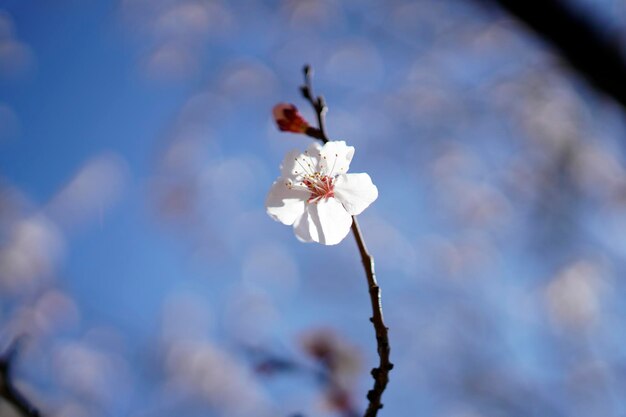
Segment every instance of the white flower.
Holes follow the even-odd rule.
[[[274,219],[286,225],[293,225],[296,237],[303,242],[315,241],[327,245],[337,244],[349,233],[353,215],[358,215],[378,197],[377,187],[373,184],[369,175],[365,173],[347,174],[348,168],[354,154],[354,147],[349,146],[343,141],[327,142],[323,147],[316,143],[312,144],[303,154],[296,150],[287,154],[281,166],[281,176],[273,183],[266,200],[267,213]]]

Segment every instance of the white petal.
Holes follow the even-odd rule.
[[[307,210],[309,214],[309,219],[318,233],[311,232],[311,239],[325,245],[335,245],[342,241],[349,232],[352,224],[352,218],[348,213],[340,202],[334,198],[331,198],[322,200],[317,203],[307,204]]]
[[[309,193],[305,191],[291,189],[287,187],[286,182],[289,180],[281,177],[273,184],[268,194],[265,202],[267,213],[276,220],[286,225],[291,225],[305,212],[305,201],[309,198]]]
[[[300,176],[306,174],[311,174],[317,170],[318,160],[321,148],[320,144],[313,142],[304,153],[298,150],[293,150],[287,153],[281,165],[281,174],[283,177],[290,178],[294,180]]]
[[[335,198],[341,201],[347,212],[352,215],[357,215],[367,208],[371,203],[377,199],[378,195],[377,187],[373,184],[369,175],[365,173],[358,173],[356,174],[349,174],[339,175],[336,179],[334,185],[334,192]]]
[[[345,145],[347,144],[343,141],[332,141],[325,144],[320,151],[321,155],[320,164],[320,172],[325,175],[333,176],[346,173],[348,171],[350,163],[354,155],[354,147]]]
[[[295,221],[294,226],[294,232],[297,238],[302,242],[308,242],[319,241],[318,232],[317,228],[312,220],[308,209],[305,209],[304,213]]]
[[[305,153],[306,153],[310,156],[314,157],[318,157],[322,148],[322,144],[321,146],[318,142],[312,142],[308,147]]]
[[[296,160],[300,155],[302,153],[298,150],[292,150],[287,153],[280,166],[281,173],[282,177],[294,179],[297,175],[294,171],[302,171],[298,167]]]

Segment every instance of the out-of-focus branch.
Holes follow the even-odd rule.
[[[341,385],[337,379],[336,371],[332,365],[332,361],[327,361],[317,357],[317,366],[309,366],[292,359],[286,358],[258,348],[256,349],[248,349],[249,354],[256,356],[256,363],[255,368],[258,373],[269,375],[281,373],[286,373],[295,372],[310,377],[325,389],[325,394],[330,405],[339,412],[342,417],[357,417],[360,415],[357,411],[352,401],[350,393]],[[301,413],[289,417],[304,417]]]
[[[554,47],[562,57],[566,59],[572,67],[582,75],[595,87],[612,97],[626,109],[626,57],[617,38],[604,35],[590,19],[576,12],[562,0],[476,0],[482,3],[489,1],[498,4],[531,28]]]
[[[317,139],[326,144],[329,140],[326,132],[325,125],[325,115],[328,110],[323,96],[315,96],[312,85],[312,68],[308,65],[306,65],[303,70],[304,74],[304,85],[301,86],[300,90],[302,95],[312,106],[315,112],[319,128],[309,127],[305,133],[309,136]]]
[[[369,403],[364,417],[375,417],[379,409],[383,408],[382,396],[389,380],[389,373],[393,366],[390,360],[390,347],[387,328],[384,322],[381,298],[381,291],[376,280],[373,257],[369,254],[356,218],[353,216],[352,230],[359,250],[366,275],[373,315],[370,320],[373,324],[376,336],[377,350],[379,357],[379,366],[372,369],[371,374],[374,380],[374,385],[367,395]],[[312,69],[308,65],[304,67],[304,76],[305,82],[301,89],[302,96],[309,101],[316,113],[319,129],[308,129],[306,134],[325,143],[330,140],[325,130],[325,115],[327,111],[327,107],[323,97],[314,95],[312,85]]]
[[[19,340],[17,340],[12,342],[6,352],[0,356],[0,396],[13,406],[20,414],[26,417],[41,417],[41,415],[37,409],[21,394],[13,384],[12,375],[12,370],[13,364],[18,353],[19,344]]]

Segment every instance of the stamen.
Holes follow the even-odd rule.
[[[308,200],[309,203],[317,203],[323,199],[327,199],[334,196],[334,189],[333,178],[322,174],[318,172],[311,176],[308,176],[304,179],[303,183],[311,194],[310,198]]]
[[[308,171],[307,168],[297,159],[299,158],[295,158],[295,160],[302,169],[308,174],[313,174],[313,172],[310,168],[311,168],[311,165],[309,164],[307,164],[309,168]]]

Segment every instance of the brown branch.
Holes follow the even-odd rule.
[[[389,381],[389,371],[394,367],[390,360],[390,347],[387,328],[384,322],[381,298],[381,291],[375,276],[374,259],[368,251],[355,215],[353,217],[352,230],[359,250],[366,275],[372,309],[372,317],[370,318],[375,330],[379,360],[379,366],[372,369],[371,374],[374,380],[374,385],[367,395],[369,404],[363,417],[374,417],[383,406],[382,395]],[[312,69],[307,64],[304,68],[304,76],[305,82],[301,89],[302,96],[309,101],[316,113],[319,129],[312,128],[307,130],[306,134],[325,143],[330,140],[325,130],[325,115],[327,111],[327,106],[322,96],[314,96],[312,85]]]
[[[389,380],[389,371],[394,367],[390,360],[390,346],[388,336],[388,329],[384,322],[381,298],[381,291],[376,279],[374,265],[374,260],[368,251],[363,239],[356,216],[353,216],[352,230],[355,237],[366,273],[372,309],[372,316],[370,320],[373,324],[375,330],[377,343],[377,349],[380,361],[378,367],[372,369],[371,374],[374,379],[374,387],[368,392],[367,396],[369,404],[364,416],[367,417],[375,417],[379,409],[383,407],[381,400],[384,391]]]
[[[11,405],[22,415],[26,417],[41,417],[41,415],[37,409],[20,393],[14,385],[12,379],[12,369],[13,363],[17,355],[18,351],[19,340],[12,342],[8,349],[0,358],[0,397],[4,398]]]

